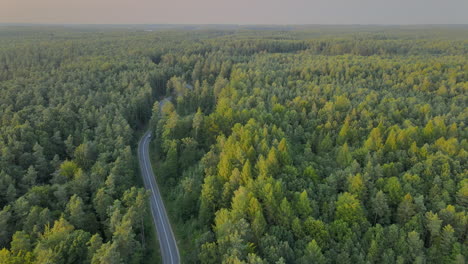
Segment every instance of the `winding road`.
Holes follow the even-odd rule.
[[[150,204],[153,221],[156,228],[161,251],[162,263],[167,264],[180,264],[180,257],[176,241],[162,200],[161,195],[154,176],[149,156],[149,143],[151,139],[151,134],[149,130],[143,136],[139,142],[138,147],[138,155],[141,172],[144,182],[145,188],[150,191]]]

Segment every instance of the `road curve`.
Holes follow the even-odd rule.
[[[156,228],[161,251],[162,261],[163,264],[180,264],[180,257],[176,241],[167,215],[154,175],[149,156],[149,143],[151,139],[151,134],[148,130],[140,140],[138,146],[138,155],[141,173],[143,178],[145,187],[150,193],[150,204],[153,221]]]

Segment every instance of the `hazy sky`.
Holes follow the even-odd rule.
[[[468,0],[0,0],[0,23],[58,23],[81,24],[252,24],[468,24]]]

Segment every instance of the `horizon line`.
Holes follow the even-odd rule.
[[[154,25],[177,26],[188,26],[186,25],[195,26],[252,26],[468,26],[468,23],[404,23],[400,24],[396,23],[332,23],[293,23],[289,24],[281,23],[53,23],[31,22],[0,22],[0,25],[58,25],[56,26],[65,25],[105,25],[103,26],[112,25]]]

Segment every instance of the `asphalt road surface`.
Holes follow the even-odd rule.
[[[167,264],[180,264],[180,257],[176,242],[159,190],[154,175],[149,156],[149,143],[151,139],[151,134],[149,131],[144,134],[139,143],[138,148],[138,155],[141,172],[144,182],[145,188],[150,191],[150,204],[153,221],[156,228],[161,251],[162,263]]]

